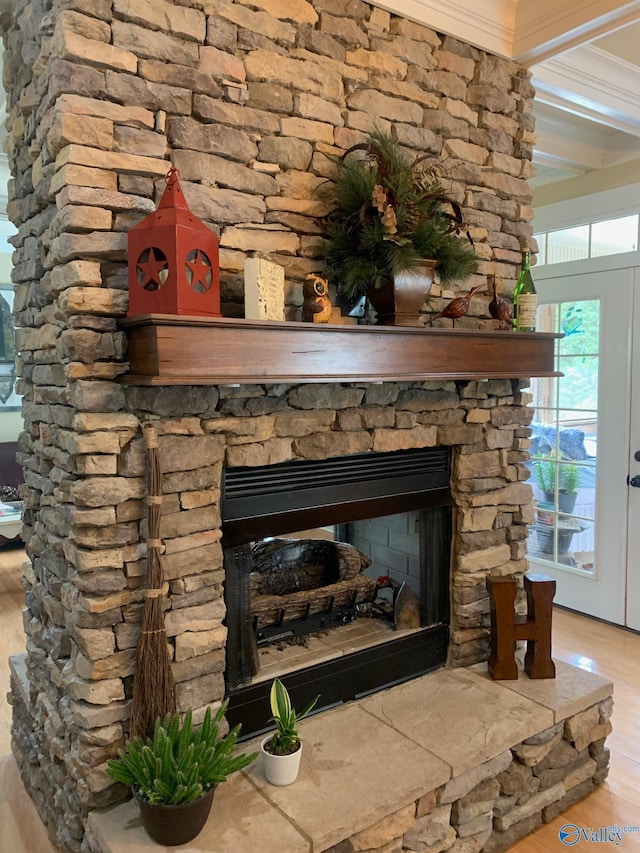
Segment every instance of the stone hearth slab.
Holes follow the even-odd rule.
[[[481,667],[461,670],[443,669],[381,693],[305,720],[300,728],[305,743],[299,780],[288,788],[277,788],[266,783],[260,760],[217,790],[211,816],[200,837],[181,848],[162,848],[151,842],[143,831],[137,807],[132,801],[89,815],[89,828],[101,853],[153,853],[170,850],[197,853],[317,853],[388,817],[446,782],[500,754],[511,747],[610,695],[611,684],[597,675],[557,661],[557,679],[532,681],[522,675],[518,682],[493,682]],[[258,741],[242,744],[244,752],[256,748]]]
[[[553,725],[555,717],[550,709],[501,686],[498,682],[487,681],[477,674],[470,674],[465,670],[443,670],[373,696],[362,703],[362,708],[450,764],[454,777],[498,755],[515,744]]]
[[[252,850],[269,853],[309,853],[310,845],[286,818],[270,805],[244,776],[237,774],[226,783],[218,787],[215,793],[211,815],[203,830],[193,842],[179,848],[162,846],[152,841],[143,829],[139,809],[133,799],[113,809],[93,813],[89,818],[89,828],[104,853],[170,853],[179,849],[194,853],[239,853]],[[255,845],[246,842],[254,835]]]
[[[521,671],[517,681],[501,681],[496,683],[514,692],[552,710],[554,714],[554,722],[559,722],[612,695],[613,691],[613,683],[608,679],[560,660],[555,660],[556,672],[556,679],[530,679],[528,675]],[[472,666],[466,671],[469,676],[475,675],[491,682],[486,662]]]
[[[326,849],[405,806],[412,800],[449,780],[451,773],[449,765],[408,739],[383,720],[374,718],[357,705],[352,704],[327,712],[303,723],[304,748],[300,774],[295,784],[285,788],[273,787],[266,782],[260,760],[246,771],[269,800],[289,816],[302,833],[313,841],[313,851]]]

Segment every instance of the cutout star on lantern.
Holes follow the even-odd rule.
[[[207,291],[211,285],[212,281],[212,267],[211,262],[206,254],[200,250],[196,250],[188,256],[186,263],[186,276],[191,287],[199,293],[203,293]]]
[[[166,187],[156,210],[128,232],[129,272],[129,316],[153,314],[186,315],[220,317],[219,251],[217,235],[190,211],[179,183],[177,169],[171,168],[166,176]]]
[[[146,291],[155,291],[159,289],[166,280],[168,269],[167,259],[163,252],[156,247],[152,247],[142,253],[137,263],[136,268],[138,282]]]

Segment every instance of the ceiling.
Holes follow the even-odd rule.
[[[535,105],[537,142],[535,159],[538,165],[538,174],[533,184],[540,185],[637,160],[640,155],[640,21],[628,24],[614,32],[532,66],[534,84],[537,91]]]

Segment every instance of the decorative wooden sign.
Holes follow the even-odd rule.
[[[260,258],[250,258],[245,260],[244,268],[245,302],[245,319],[284,321],[284,267]]]
[[[489,576],[486,581],[490,599],[491,619],[491,650],[488,664],[491,677],[495,680],[518,680],[518,669],[515,656],[515,644],[517,640],[528,640],[524,668],[531,679],[555,678],[555,665],[551,657],[552,604],[556,589],[556,581],[545,575],[533,574],[524,576],[524,586],[527,598],[528,614],[524,616],[515,615],[514,608],[517,591],[517,582],[513,576]]]
[[[191,213],[179,183],[177,169],[171,168],[166,177],[167,186],[156,210],[128,232],[128,248],[129,318],[156,312],[164,314],[198,316],[211,318],[220,317],[219,243],[217,235],[200,220]]]

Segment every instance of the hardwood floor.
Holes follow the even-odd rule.
[[[10,753],[11,708],[6,699],[9,688],[9,675],[8,656],[25,650],[25,637],[22,625],[22,609],[24,605],[24,597],[20,580],[22,564],[26,557],[21,548],[0,548],[0,853],[54,853],[54,849],[48,840],[46,831],[39,818],[36,810],[21,782],[16,763]]]
[[[534,833],[512,846],[513,853],[548,853],[568,849],[559,841],[558,830],[566,823],[593,829],[615,825],[640,825],[640,740],[637,733],[640,720],[640,636],[572,613],[556,610],[554,617],[554,656],[612,679],[615,685],[614,731],[608,740],[611,751],[611,770],[608,780],[592,794]],[[0,756],[7,756],[10,751],[11,709],[4,699],[9,687],[8,655],[25,650],[22,623],[23,592],[20,583],[20,567],[25,555],[18,549],[1,549],[0,554]],[[52,853],[53,849],[19,780],[13,758],[0,758],[0,851],[15,853]],[[603,848],[627,851],[640,850],[640,833],[625,835],[619,847],[607,842]],[[582,852],[593,848],[593,844],[582,841],[572,848]]]

